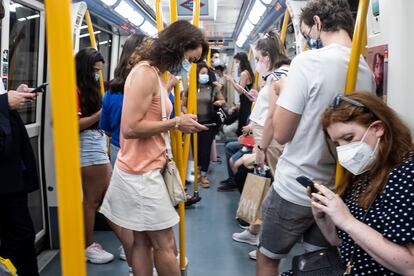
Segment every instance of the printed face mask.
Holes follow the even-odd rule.
[[[359,175],[369,170],[374,161],[376,157],[376,152],[380,141],[379,137],[373,150],[364,140],[366,137],[369,129],[369,127],[360,141],[356,141],[336,148],[338,156],[338,160],[341,165],[350,172],[355,175]]]
[[[308,49],[312,50],[313,49],[318,49],[323,48],[323,46],[322,42],[320,38],[320,34],[319,32],[319,37],[316,39],[312,38],[310,35],[310,33],[312,29],[313,26],[315,26],[314,24],[309,31],[309,32],[306,36],[305,34],[304,36],[307,42],[308,48]]]

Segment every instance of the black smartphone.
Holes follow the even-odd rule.
[[[207,124],[203,124],[203,126],[210,127],[217,126],[217,124],[215,123],[209,123]]]
[[[44,83],[39,86],[35,88],[31,91],[29,92],[34,93],[41,93],[46,92],[46,88],[48,84],[49,83]]]
[[[315,188],[314,183],[313,181],[308,178],[304,176],[300,176],[295,179],[300,183],[300,184],[306,188],[309,187],[311,187],[311,193],[318,193],[319,191]]]

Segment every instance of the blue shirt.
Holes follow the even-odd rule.
[[[171,113],[170,118],[171,119],[175,117],[174,104],[174,98],[175,100],[174,95],[171,91],[169,94],[169,98],[172,104],[173,108]]]
[[[118,147],[120,147],[119,137],[120,133],[120,128],[123,99],[124,95],[121,93],[111,93],[107,90],[103,98],[101,115],[100,116],[100,128],[107,132],[111,133],[110,143]]]

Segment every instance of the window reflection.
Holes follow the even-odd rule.
[[[8,89],[15,89],[21,84],[26,84],[30,87],[37,87],[38,65],[40,16],[40,12],[17,3],[10,1],[10,29],[9,52],[9,68]],[[25,124],[35,123],[36,119],[36,102],[33,102],[18,110]]]

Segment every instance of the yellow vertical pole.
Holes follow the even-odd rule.
[[[80,171],[78,119],[76,113],[76,101],[75,68],[73,54],[70,9],[70,0],[45,0],[46,20],[50,69],[50,79],[52,91],[52,108],[54,124],[53,131],[55,154],[56,178],[57,186],[58,210],[62,275],[67,276],[75,275],[80,276],[86,276],[85,259],[85,248],[83,218],[83,213],[81,201],[81,182]]]
[[[156,19],[157,27],[158,31],[162,31],[164,27],[163,23],[162,10],[161,4],[161,0],[157,0],[155,1],[156,15]]]
[[[85,14],[85,18],[87,23],[88,30],[90,37],[91,47],[96,49],[97,50],[98,50],[95,37],[93,26],[89,10],[87,10]],[[102,95],[104,95],[105,91],[102,71],[99,72],[100,78],[99,77],[100,86],[100,90]]]
[[[366,20],[369,2],[369,0],[360,0],[358,6],[357,16],[354,31],[352,42],[352,46],[347,76],[345,90],[345,94],[349,94],[355,90],[359,65],[359,61],[361,53],[363,52],[366,46]],[[342,180],[344,172],[342,167],[337,162],[336,171],[336,187],[340,184]]]
[[[175,141],[176,149],[174,157],[177,164],[180,175],[183,185],[185,185],[186,173],[184,166],[184,162],[187,164],[188,154],[183,157],[182,138],[182,132],[177,130],[173,135]],[[185,272],[185,257],[186,253],[185,246],[185,206],[182,201],[179,205],[179,215],[180,217],[179,228],[180,268],[183,273]],[[175,116],[181,116],[181,97],[180,84],[178,83],[174,88],[174,106]],[[177,0],[170,0],[170,19],[172,24],[177,20]],[[157,12],[157,18],[161,18],[161,11],[160,0],[157,0],[157,5],[159,12]],[[158,24],[158,20],[157,19],[157,26],[162,24]]]
[[[177,11],[177,0],[170,0],[170,19],[171,23],[173,23],[177,21],[177,16],[178,18]]]
[[[211,67],[211,49],[209,46],[209,48],[206,60],[208,67]]]
[[[280,38],[282,46],[283,44],[284,46],[286,39],[288,23],[290,18],[290,14],[288,9],[286,8],[284,16],[284,19],[282,25]]]

